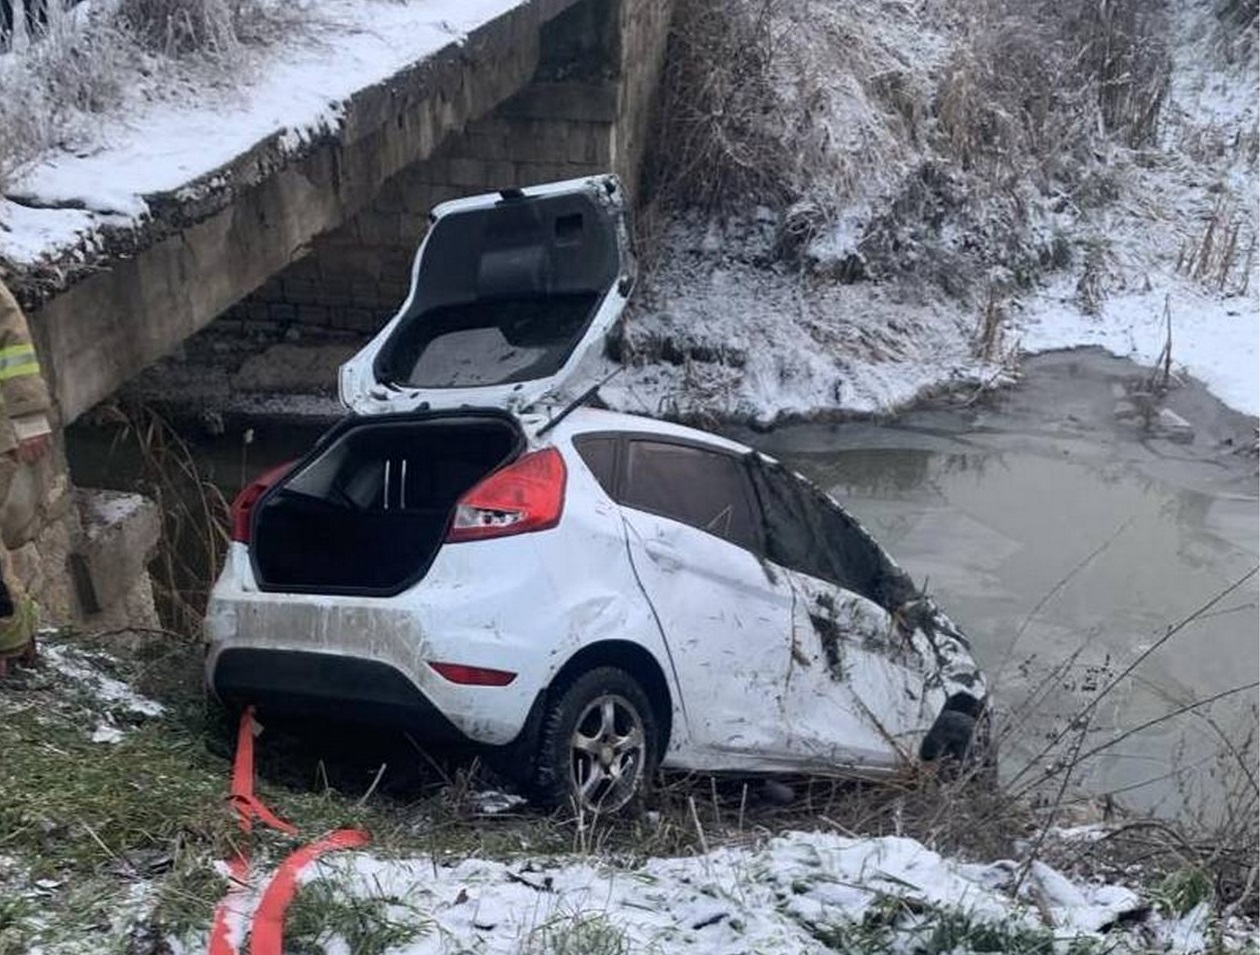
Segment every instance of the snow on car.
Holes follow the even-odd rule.
[[[269,473],[244,490],[233,505],[233,543],[207,609],[207,684],[229,704],[406,726],[421,738],[472,744],[491,754],[541,803],[612,812],[633,801],[660,767],[713,772],[889,772],[916,760],[963,754],[986,704],[986,686],[963,635],[838,503],[784,466],[738,443],[680,425],[548,401],[619,317],[635,280],[624,195],[616,177],[601,176],[457,200],[439,206],[413,265],[411,292],[394,319],[341,370],[341,397],[351,413],[296,464]]]

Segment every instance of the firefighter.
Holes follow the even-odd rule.
[[[0,279],[0,525],[7,509],[14,478],[22,468],[37,463],[51,448],[50,397],[41,373],[26,318],[4,282]],[[0,676],[4,676],[15,659],[29,664],[34,661],[37,608],[15,573],[6,542],[0,541]]]

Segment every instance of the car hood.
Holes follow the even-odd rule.
[[[524,410],[561,386],[618,319],[633,286],[635,264],[631,248],[624,191],[616,176],[603,175],[459,199],[434,208],[431,226],[414,259],[410,292],[399,311],[371,342],[340,369],[340,400],[355,414],[375,414],[468,407]]]

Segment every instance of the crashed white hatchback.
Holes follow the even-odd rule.
[[[233,543],[208,607],[207,683],[228,703],[402,725],[429,740],[460,740],[486,749],[541,802],[609,812],[630,803],[660,766],[700,771],[873,773],[964,750],[986,703],[985,685],[963,636],[836,502],[773,460],[720,437],[660,421],[547,402],[623,311],[634,277],[623,191],[608,175],[471,198],[440,205],[413,267],[411,293],[395,318],[341,371],[341,396],[351,413],[295,465],[261,477],[233,505]]]

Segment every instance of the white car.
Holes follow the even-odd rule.
[[[603,176],[453,201],[439,206],[413,266],[411,293],[394,319],[341,371],[341,397],[351,412],[299,462],[259,478],[233,504],[233,542],[208,606],[207,681],[230,704],[406,726],[426,739],[464,741],[500,758],[541,803],[608,812],[632,802],[659,766],[710,772],[887,772],[946,752],[961,756],[986,703],[985,683],[962,635],[837,503],[782,465],[735,442],[675,424],[548,401],[621,314],[634,278],[623,192],[615,177]]]

